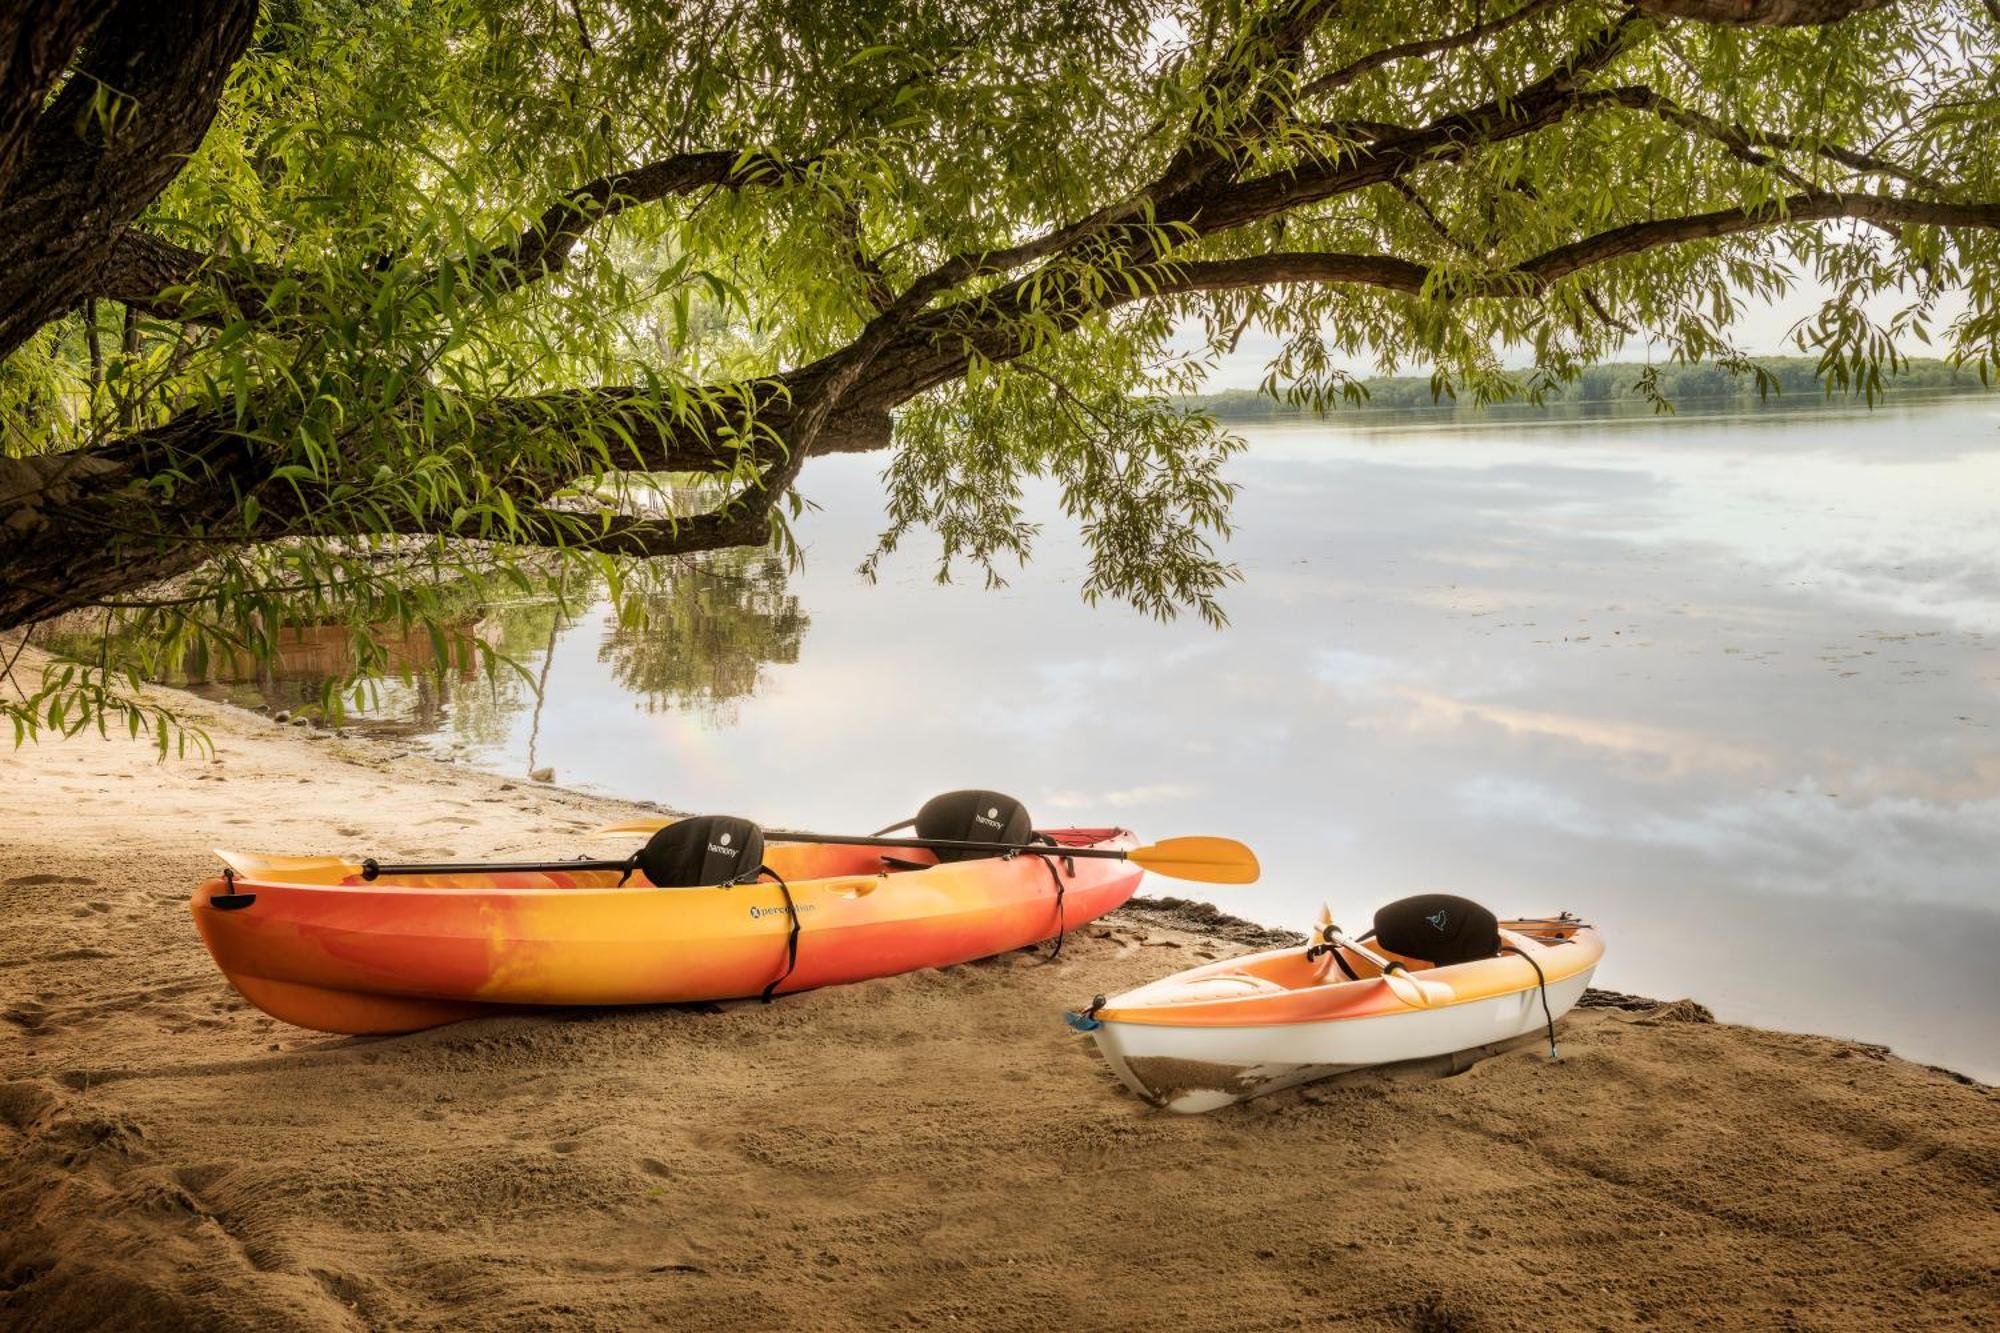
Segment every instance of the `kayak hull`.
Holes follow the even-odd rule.
[[[1547,978],[1545,1015],[1542,990],[1529,963],[1513,954],[1447,968],[1422,968],[1432,1003],[1422,1007],[1377,975],[1297,984],[1303,971],[1323,976],[1300,948],[1282,949],[1190,970],[1112,999],[1094,1015],[1093,1037],[1112,1070],[1133,1092],[1157,1107],[1193,1114],[1351,1071],[1488,1051],[1542,1030],[1573,1008],[1589,985],[1603,950],[1593,931],[1548,945],[1511,935],[1532,952]]]
[[[621,888],[614,873],[584,871],[387,877],[368,883],[349,873],[275,870],[206,881],[190,904],[198,931],[221,970],[243,997],[280,1020],[316,1030],[354,1034],[405,1032],[521,1007],[677,1003],[793,992],[968,961],[1036,943],[1115,909],[1135,892],[1143,872],[1123,859],[1025,856],[931,864],[926,853],[888,863],[872,849],[770,843],[765,859],[786,878],[792,903],[771,880],[725,888],[657,890],[638,876]],[[1134,842],[1122,829],[1056,831],[1068,845],[1124,850]],[[794,909],[799,926],[795,964],[789,946]]]

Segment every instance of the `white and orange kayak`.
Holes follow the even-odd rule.
[[[1347,941],[1279,949],[1192,968],[1095,1004],[1072,1023],[1091,1032],[1112,1069],[1129,1088],[1150,1103],[1176,1112],[1197,1113],[1350,1070],[1440,1057],[1509,1041],[1548,1027],[1579,1001],[1604,952],[1596,930],[1567,916],[1498,922],[1502,953],[1446,966]]]

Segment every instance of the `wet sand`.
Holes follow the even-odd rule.
[[[1164,972],[1252,947],[1241,930],[1170,905],[1127,910],[1075,933],[1057,961],[1036,952],[760,1003],[494,1018],[394,1039],[312,1035],[268,1019],[229,991],[197,940],[184,905],[219,844],[278,851],[368,850],[427,856],[583,850],[573,835],[634,807],[484,775],[195,701],[216,758],[155,764],[147,748],[93,737],[0,752],[0,1316],[7,1328],[584,1328],[1183,1327],[1468,1330],[1603,1328],[1975,1328],[2000,1309],[2000,1111],[1994,1093],[1864,1044],[1715,1024],[1693,1003],[1579,1011],[1564,1022],[1560,1063],[1530,1042],[1449,1078],[1358,1077],[1191,1119],[1153,1112],[1121,1089],[1059,1011]]]

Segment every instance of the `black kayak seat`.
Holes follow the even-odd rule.
[[[764,839],[758,824],[731,816],[699,816],[676,821],[658,830],[638,854],[638,867],[653,886],[661,888],[688,888],[720,885],[754,877],[763,863]]]
[[[1393,953],[1441,967],[1493,957],[1501,951],[1497,917],[1492,912],[1471,899],[1449,894],[1422,894],[1397,900],[1378,909],[1374,918],[1374,934],[1381,947]]]
[[[957,841],[996,842],[1022,846],[1029,844],[1033,833],[1031,817],[1020,802],[1004,794],[987,790],[962,790],[938,796],[926,802],[913,821],[917,838]],[[937,856],[940,863],[979,858],[993,853],[938,848]]]

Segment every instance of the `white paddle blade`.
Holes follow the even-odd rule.
[[[1406,971],[1397,970],[1382,973],[1383,978],[1398,999],[1413,1008],[1432,1008],[1451,1004],[1456,1001],[1455,992],[1446,984],[1429,980]]]
[[[1323,979],[1330,975],[1335,965],[1330,945],[1326,944],[1328,928],[1333,924],[1329,906],[1322,902],[1307,947],[1324,946],[1330,950],[1318,956],[1314,974],[1316,978]]]

